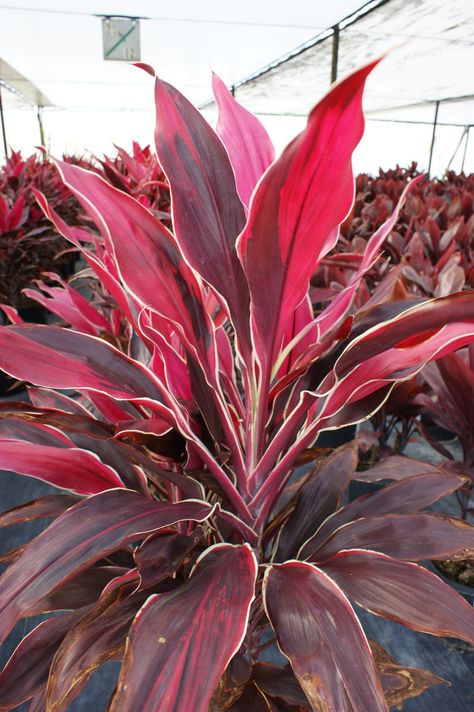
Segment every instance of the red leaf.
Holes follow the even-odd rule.
[[[435,299],[410,307],[396,317],[383,322],[370,328],[360,336],[354,339],[338,361],[336,368],[336,374],[340,378],[368,359],[392,348],[404,340],[414,335],[425,334],[456,322],[474,323],[474,291],[464,291],[464,292],[439,299]]]
[[[338,712],[359,712],[364,709],[373,712],[388,712],[374,660],[367,640],[360,624],[344,594],[328,576],[315,566],[302,562],[293,561],[268,568],[264,581],[264,597],[267,613],[277,636],[279,647],[288,658],[296,675],[314,710],[334,710]]]
[[[256,560],[249,546],[235,546],[220,544],[210,548],[199,561],[197,568],[187,583],[171,593],[151,596],[138,614],[132,626],[117,690],[110,707],[111,712],[130,710],[170,712],[189,710],[196,712],[207,712],[210,699],[229,661],[240,647],[246,630],[250,606],[253,599],[257,567]],[[190,676],[188,670],[192,670],[196,673]]]
[[[436,635],[453,636],[474,644],[474,609],[451,587],[427,570],[415,564],[400,561],[376,552],[359,550],[341,552],[321,567],[344,591],[348,597],[371,612],[396,621],[415,630]]]
[[[0,468],[12,471],[22,475],[32,476],[55,486],[70,490],[79,494],[93,494],[117,487],[125,487],[118,474],[110,467],[102,463],[99,457],[90,452],[76,448],[61,448],[35,444],[26,441],[14,440],[7,440],[0,438]]]
[[[0,327],[0,367],[14,377],[23,379],[39,385],[55,388],[92,390],[105,393],[118,400],[151,399],[161,402],[161,395],[151,373],[146,368],[106,342],[98,338],[52,326],[15,326]]]
[[[345,218],[353,202],[354,186],[351,164],[351,155],[363,134],[362,93],[366,78],[377,62],[372,62],[337,85],[315,107],[309,117],[307,127],[285,150],[282,155],[266,172],[253,197],[247,224],[238,242],[238,250],[250,288],[252,309],[252,327],[257,355],[266,372],[271,366],[275,348],[279,347],[281,336],[289,318],[306,293],[309,279],[321,258],[334,246],[338,236],[337,227]]]
[[[19,558],[6,571],[0,578],[0,636],[2,641],[18,619],[24,615],[57,586],[91,564],[124,544],[135,540],[142,534],[160,529],[183,520],[203,521],[211,514],[213,508],[205,502],[189,500],[174,504],[152,501],[133,491],[119,489],[104,492],[81,501],[61,515],[43,532],[30,543]]]
[[[216,129],[226,148],[234,171],[238,192],[243,204],[248,207],[252,193],[258,181],[270,163],[274,160],[275,154],[273,146],[268,133],[257,118],[236,101],[223,82],[214,72],[212,78],[212,86],[219,112],[218,120]]]

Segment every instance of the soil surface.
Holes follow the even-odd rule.
[[[454,561],[450,560],[444,561],[435,561],[433,562],[439,571],[448,578],[453,580],[460,584],[474,588],[474,559],[465,559],[467,560]]]

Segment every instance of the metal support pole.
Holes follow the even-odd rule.
[[[338,23],[333,26],[332,59],[331,66],[331,83],[334,83],[337,79],[338,63],[339,41],[340,32]]]
[[[42,107],[38,105],[37,110],[37,117],[39,126],[40,138],[40,144],[41,146],[45,146],[45,139],[44,128],[42,118]]]
[[[461,167],[461,172],[464,172],[465,159],[466,159],[468,143],[469,139],[471,125],[467,127],[466,137],[463,155]]]
[[[1,93],[2,86],[0,82],[0,120],[2,131],[3,143],[4,147],[5,159],[9,158],[8,157],[8,153],[6,135],[4,115],[3,109],[2,96],[2,91]]]
[[[461,137],[457,145],[455,150],[448,163],[446,170],[447,171],[449,170],[452,163],[456,156],[469,129],[469,127],[465,126],[462,133]]]
[[[432,161],[434,147],[436,134],[437,123],[440,101],[436,101],[435,113],[434,117],[432,137],[430,149],[428,169],[427,171],[428,177],[430,177]]]

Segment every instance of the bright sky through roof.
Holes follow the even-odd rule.
[[[124,62],[103,61],[101,16],[122,15],[145,17],[140,22],[141,60],[154,66],[160,76],[174,84],[194,103],[200,104],[210,97],[210,70],[214,70],[229,84],[235,83],[306,41],[360,7],[364,0],[334,0],[330,3],[312,0],[290,3],[286,0],[244,0],[231,4],[213,0],[202,0],[198,3],[181,0],[165,6],[151,0],[104,2],[83,0],[79,3],[66,3],[55,0],[0,0],[0,56],[37,86],[56,107],[43,112],[47,147],[58,156],[64,151],[80,153],[86,150],[99,154],[112,151],[114,142],[128,148],[133,138],[147,144],[153,140],[153,94],[151,77]],[[387,168],[397,162],[406,163],[416,156],[428,158],[431,135],[430,126],[415,126],[408,132],[406,126],[369,123],[363,148],[357,153],[355,170],[376,170],[381,161]],[[7,141],[12,148],[21,148],[28,154],[40,140],[35,111],[6,109]],[[279,149],[304,125],[304,118],[262,117]],[[458,141],[459,130],[445,128],[441,132],[446,149],[437,161],[441,163]],[[393,38],[387,36],[387,47],[394,46]]]

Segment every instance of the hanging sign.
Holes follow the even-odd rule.
[[[104,60],[121,61],[136,61],[140,60],[140,41],[139,20],[135,18],[117,17],[103,17],[102,22],[103,52]]]

